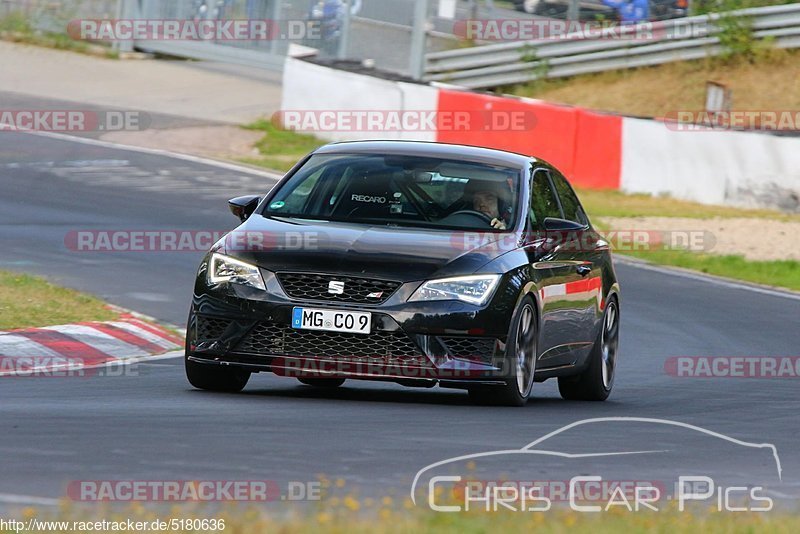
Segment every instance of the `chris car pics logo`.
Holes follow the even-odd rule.
[[[427,465],[416,473],[411,488],[410,496],[413,503],[426,502],[429,508],[437,512],[450,513],[480,509],[487,511],[544,512],[559,504],[567,503],[570,509],[577,512],[599,513],[622,509],[631,512],[664,510],[667,501],[676,502],[681,513],[695,504],[721,512],[765,512],[773,509],[774,503],[766,486],[738,480],[734,483],[727,477],[723,480],[711,476],[713,470],[696,461],[699,454],[707,454],[727,460],[727,452],[717,452],[705,440],[717,442],[748,456],[761,449],[763,457],[753,464],[761,471],[766,462],[773,462],[777,477],[768,472],[757,475],[782,482],[782,468],[776,447],[770,443],[752,443],[690,424],[671,420],[639,417],[608,417],[581,420],[564,426],[518,449],[493,450],[449,458]],[[543,443],[571,430],[591,425],[608,424],[641,424],[649,431],[643,435],[644,439],[658,440],[656,430],[674,435],[682,430],[694,434],[695,449],[679,446],[680,452],[664,448],[619,447],[626,450],[584,452],[586,447],[577,446],[581,452],[566,452],[564,445],[542,448]],[[490,465],[499,461],[502,465],[500,472],[508,473],[511,465],[517,480],[479,476],[475,470],[478,463]],[[641,475],[624,480],[587,471],[587,467],[602,471],[616,460],[625,468],[622,472]],[[575,476],[539,479],[542,468],[567,469],[574,462]],[[665,455],[674,451],[682,455],[696,453],[688,467],[673,465]],[[532,458],[534,479],[525,479],[525,461]],[[586,440],[573,437],[568,443],[587,444]],[[658,467],[666,465],[672,469],[666,476]],[[644,462],[642,469],[636,469],[638,461]],[[470,472],[460,470],[465,463]]]

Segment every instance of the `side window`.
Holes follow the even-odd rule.
[[[584,225],[588,224],[588,219],[585,214],[577,197],[565,178],[557,172],[551,172],[551,177],[561,202],[565,218],[571,221]]]
[[[535,228],[541,228],[543,224],[544,219],[548,217],[561,218],[562,216],[559,206],[545,170],[539,170],[534,173],[532,181],[531,194],[531,201],[529,213],[530,220]]]
[[[281,209],[286,213],[302,213],[310,196],[325,168],[324,166],[319,169],[300,183],[284,198],[284,204]]]

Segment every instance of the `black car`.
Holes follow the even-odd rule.
[[[212,247],[198,269],[188,324],[185,362],[188,379],[197,388],[220,391],[240,391],[253,372],[270,371],[318,387],[336,387],[349,378],[393,381],[410,386],[463,388],[479,402],[524,405],[535,382],[558,377],[560,394],[566,399],[605,400],[614,383],[619,329],[619,289],[607,241],[595,232],[571,186],[551,164],[529,156],[478,147],[402,141],[363,141],[327,144],[303,159],[265,196],[243,196],[230,201],[230,209],[244,222]]]

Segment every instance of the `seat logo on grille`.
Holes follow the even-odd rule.
[[[379,291],[377,292],[368,293],[367,298],[372,298],[379,299],[382,297],[383,293],[382,291]]]
[[[345,285],[343,281],[334,281],[329,281],[328,288],[328,293],[331,294],[339,294],[339,295],[344,293],[344,287]]]

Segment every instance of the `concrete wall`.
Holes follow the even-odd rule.
[[[790,211],[800,211],[800,139],[759,133],[727,131],[676,131],[675,127],[661,121],[624,118],[622,131],[621,189],[625,191],[668,195],[678,198],[712,204],[724,204],[755,207],[774,207]]]
[[[436,112],[439,89],[426,85],[389,81],[383,79],[325,67],[294,58],[287,58],[283,78],[282,111],[305,111],[309,110],[326,111],[376,110],[387,112],[401,112],[408,110]],[[332,131],[320,131],[304,130],[328,141],[371,139],[394,139],[436,141],[436,130],[411,132],[397,131],[378,132],[346,130]]]

